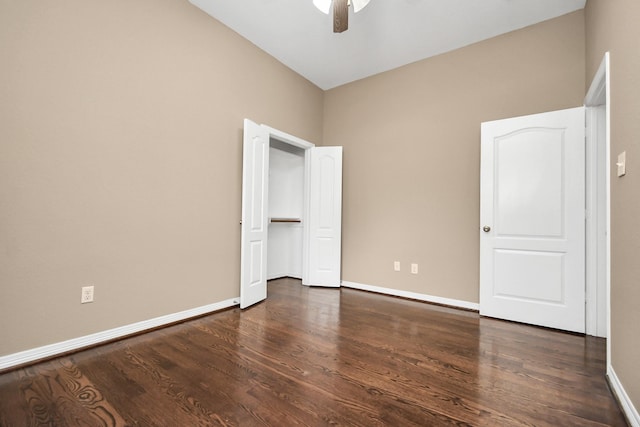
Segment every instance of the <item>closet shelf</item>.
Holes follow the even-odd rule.
[[[272,223],[301,223],[301,219],[299,218],[271,218],[270,221]]]

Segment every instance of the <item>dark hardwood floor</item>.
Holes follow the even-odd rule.
[[[462,311],[348,289],[305,288],[296,280],[284,279],[269,283],[267,301],[243,312],[233,309],[0,375],[0,426],[7,426],[297,426],[345,425],[350,426],[580,426],[627,425],[605,381],[605,341],[480,317],[475,313]]]

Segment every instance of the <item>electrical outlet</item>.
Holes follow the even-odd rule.
[[[412,265],[411,263],[411,273],[414,274],[418,274],[418,264],[413,263]]]
[[[84,286],[86,287],[82,287],[81,296],[81,302],[82,304],[94,302],[94,286]]]
[[[398,261],[394,261],[394,271],[398,272],[399,271],[401,270],[400,262]]]

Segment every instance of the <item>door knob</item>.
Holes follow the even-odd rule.
[[[483,229],[484,232],[489,232],[491,229],[492,228],[488,226],[484,226]]]

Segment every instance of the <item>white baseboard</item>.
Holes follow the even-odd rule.
[[[177,322],[234,306],[239,304],[239,298],[233,298],[227,300],[151,319],[100,332],[64,341],[0,357],[0,370],[51,357],[102,343],[129,335]]]
[[[628,421],[632,427],[640,427],[640,414],[627,394],[612,366],[610,364],[607,368],[607,375],[609,383],[621,406],[621,408],[625,415]]]
[[[424,294],[405,291],[388,288],[369,285],[346,281],[342,281],[342,286],[344,287],[362,290],[395,296],[444,305],[470,310],[479,311],[479,304],[466,301],[446,298]]]

